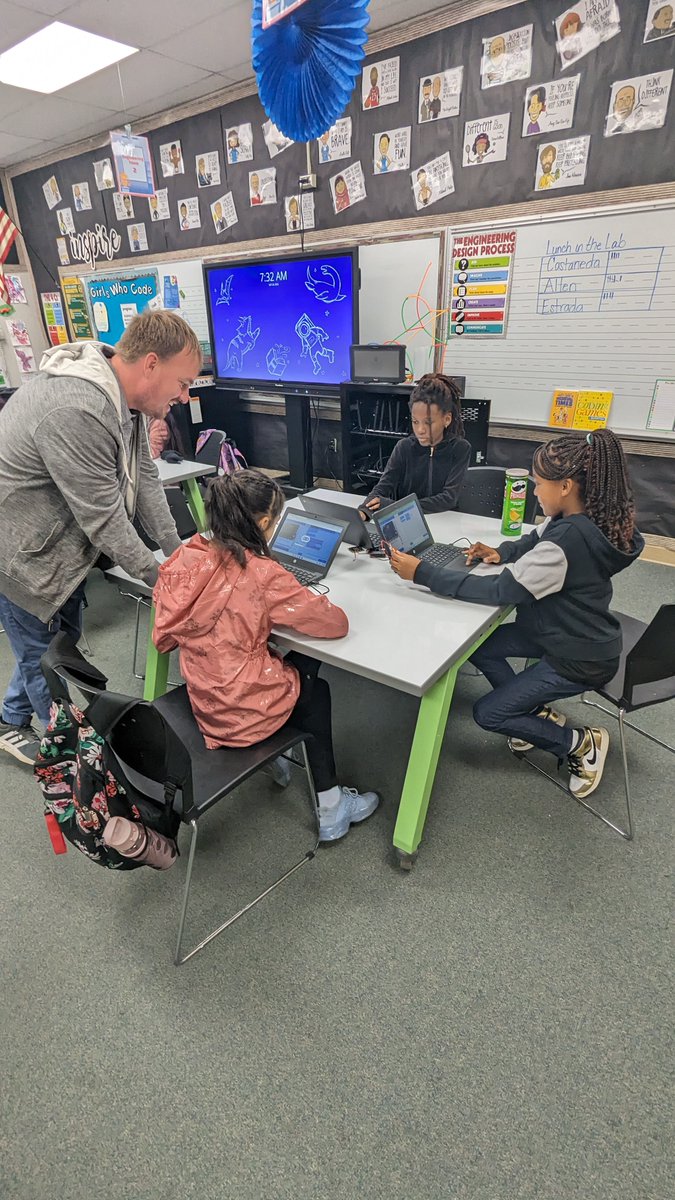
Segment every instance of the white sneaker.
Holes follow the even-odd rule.
[[[578,748],[567,757],[570,771],[569,788],[572,795],[580,799],[585,799],[597,788],[601,780],[609,746],[609,732],[602,728],[585,728],[583,739]]]
[[[338,804],[331,807],[328,811],[323,811],[319,806],[320,830],[319,836],[321,841],[332,841],[340,839],[346,835],[351,824],[362,822],[373,813],[379,804],[379,797],[375,792],[358,793],[356,789],[340,787],[340,798]]]
[[[40,747],[41,737],[30,724],[23,726],[14,726],[0,721],[0,749],[9,753],[20,762],[32,767]]]
[[[564,714],[559,713],[547,706],[543,706],[535,715],[541,718],[549,720],[561,727],[565,726],[566,722],[566,718]],[[507,743],[510,750],[517,753],[524,753],[534,748],[533,744],[518,738],[508,738]]]

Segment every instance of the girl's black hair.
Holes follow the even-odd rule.
[[[450,428],[451,436],[464,438],[464,428],[460,405],[461,392],[454,380],[440,373],[430,373],[422,376],[414,388],[410,397],[409,406],[411,413],[413,404],[421,402],[429,405],[434,404],[444,413],[452,413],[453,419]]]
[[[232,554],[241,567],[246,564],[245,551],[248,550],[260,556],[270,556],[267,542],[255,519],[268,514],[272,521],[276,521],[283,507],[284,495],[276,481],[256,469],[245,469],[216,477],[210,482],[205,499],[205,503],[208,525],[215,542]]]
[[[544,479],[551,480],[571,479],[579,484],[587,515],[597,526],[615,548],[627,554],[631,549],[635,525],[633,499],[624,452],[618,439],[610,429],[601,429],[584,436],[564,435],[538,447],[533,458],[533,470]]]

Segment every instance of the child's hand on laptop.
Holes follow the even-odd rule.
[[[480,542],[476,542],[470,546],[466,553],[467,564],[470,565],[475,562],[480,561],[491,564],[499,564],[501,560],[499,552],[494,548],[488,546]]]
[[[401,578],[408,581],[413,581],[417,569],[421,560],[415,556],[403,553],[399,551],[394,547],[390,546],[390,552],[389,556],[392,570]]]

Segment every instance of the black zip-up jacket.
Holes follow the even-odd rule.
[[[381,478],[365,502],[377,496],[384,502],[392,502],[413,493],[417,495],[424,512],[450,511],[456,508],[471,456],[471,444],[463,438],[447,437],[434,447],[422,446],[414,435],[410,435],[396,444]]]
[[[536,530],[516,541],[505,541],[498,548],[502,564],[471,572],[435,567],[421,561],[413,581],[440,595],[497,606],[517,605],[516,623],[541,647],[541,653],[564,677],[580,682],[606,682],[617,671],[622,642],[619,622],[609,611],[612,595],[611,577],[632,563],[644,548],[644,538],[636,529],[629,554],[616,549],[585,513],[546,519]]]

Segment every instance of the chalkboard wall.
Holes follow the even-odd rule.
[[[647,0],[618,0],[622,29],[617,35],[561,73],[553,20],[565,11],[563,0],[531,0],[371,56],[367,62],[400,54],[400,102],[363,112],[359,86],[347,111],[353,122],[352,158],[316,167],[320,187],[315,196],[317,229],[342,231],[351,225],[416,216],[409,172],[373,175],[373,135],[383,130],[412,125],[411,170],[449,150],[454,170],[455,192],[429,207],[420,217],[526,201],[544,195],[534,191],[535,165],[543,137],[521,137],[523,102],[528,85],[581,73],[573,128],[552,135],[561,139],[583,134],[592,137],[585,185],[556,193],[573,199],[575,194],[665,182],[675,177],[675,101],[671,94],[666,124],[661,129],[608,138],[602,137],[612,82],[669,68],[675,60],[675,36],[643,43]],[[297,192],[298,175],[305,170],[305,146],[293,145],[271,161],[260,129],[265,117],[257,97],[248,97],[150,132],[158,188],[167,186],[172,218],[165,222],[150,222],[146,200],[134,200],[136,221],[145,221],[149,253],[166,256],[176,251],[230,246],[240,240],[261,239],[286,233],[282,197]],[[126,223],[116,221],[111,191],[97,191],[92,162],[107,155],[104,148],[13,177],[18,213],[27,241],[39,292],[51,288],[58,269],[56,209],[48,211],[41,186],[55,173],[65,205],[70,203],[77,232],[92,229],[97,221],[120,230],[122,246],[116,258],[130,258]],[[531,78],[480,90],[481,40],[530,23],[534,25]],[[511,111],[507,160],[461,168],[465,121]],[[465,68],[459,117],[418,124],[418,89],[421,76],[461,65]],[[368,198],[341,213],[335,215],[327,179],[356,159],[362,162]],[[227,166],[224,150],[226,128],[248,122],[253,126],[254,161]],[[277,205],[249,207],[248,171],[273,166],[277,169]],[[194,156],[217,148],[221,158],[221,186],[197,190]],[[209,204],[231,189],[240,220],[231,229],[216,238]],[[160,169],[159,145],[180,139],[186,174],[164,180]],[[200,201],[202,228],[182,233],[178,223],[177,202],[197,194]],[[71,186],[82,181],[89,183],[93,210],[75,213]],[[317,162],[316,143],[312,147],[313,163]]]

